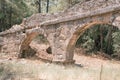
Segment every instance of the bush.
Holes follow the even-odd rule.
[[[120,59],[120,31],[119,31],[117,32],[116,32],[112,34],[113,40],[114,53],[113,55],[117,55]]]

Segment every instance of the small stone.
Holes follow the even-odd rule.
[[[10,60],[12,60],[12,58],[7,59]]]
[[[51,63],[46,63],[46,66],[49,66],[50,64]]]

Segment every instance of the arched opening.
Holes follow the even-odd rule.
[[[51,55],[52,53],[51,47],[49,42],[45,36],[41,34],[37,33],[31,33],[30,35],[29,33],[22,43],[20,47],[20,52],[18,56],[19,58],[23,58],[36,56],[40,58],[41,58],[45,59],[43,58],[48,56],[46,55]]]
[[[30,44],[30,46],[31,46],[36,49],[40,49],[38,50],[43,51],[47,53],[48,54],[52,54],[52,50],[49,42],[45,36],[41,34],[38,35],[34,38]]]
[[[73,59],[74,55],[73,52],[74,54],[74,49],[77,47],[79,47],[85,50],[85,54],[86,52],[90,53],[88,52],[94,52],[94,51],[98,52],[102,52],[107,54],[111,56],[112,56],[117,53],[115,53],[116,52],[118,53],[120,51],[118,51],[120,48],[120,47],[118,36],[120,32],[120,30],[116,27],[112,26],[112,25],[101,22],[93,22],[88,24],[87,24],[82,27],[81,27],[75,31],[71,39],[70,40],[70,41],[67,48],[67,56],[65,56],[69,59]],[[118,41],[115,41],[115,35],[117,39],[116,40]],[[116,43],[117,45],[118,43],[119,47],[117,46],[116,48]],[[120,39],[120,36],[119,37]]]
[[[90,55],[95,54],[100,54],[100,53],[107,57],[108,56],[106,55],[111,56],[116,52],[114,52],[115,46],[113,46],[118,44],[115,44],[115,40],[118,40],[114,38],[116,37],[114,36],[118,35],[119,30],[118,29],[117,27],[114,27],[110,25],[93,25],[96,27],[92,27],[86,30],[83,34],[83,35],[80,36],[76,43],[75,47],[80,48],[82,49],[80,50],[86,54]]]

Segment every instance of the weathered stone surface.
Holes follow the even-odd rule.
[[[118,27],[120,30],[120,16],[118,17],[114,20],[113,25]]]
[[[41,57],[46,59],[51,60],[54,62],[58,62],[69,63],[74,62],[73,58],[74,54],[73,54],[75,46],[75,44],[80,35],[86,30],[91,27],[98,24],[108,24],[116,26],[119,28],[120,28],[120,1],[118,0],[112,1],[114,0],[92,0],[88,1],[84,1],[65,11],[59,13],[47,14],[35,14],[28,18],[24,19],[22,23],[20,25],[16,25],[14,26],[10,29],[0,33],[0,35],[2,38],[2,43],[0,40],[0,45],[1,43],[5,44],[1,46],[1,52],[10,52],[14,51],[15,52],[19,52],[21,56],[24,52],[27,56],[30,54],[26,54],[31,52],[29,45],[31,42],[37,35],[42,34],[47,38],[49,42],[52,49],[52,56],[50,57],[47,56],[47,54],[41,54]]]

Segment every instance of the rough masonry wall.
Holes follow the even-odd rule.
[[[22,34],[16,33],[18,34],[9,34],[2,37],[2,42],[1,40],[0,44],[2,44],[0,52],[3,53],[11,54],[12,55],[13,53],[13,56],[18,56],[21,43],[22,39],[23,40],[25,36],[26,35]]]

